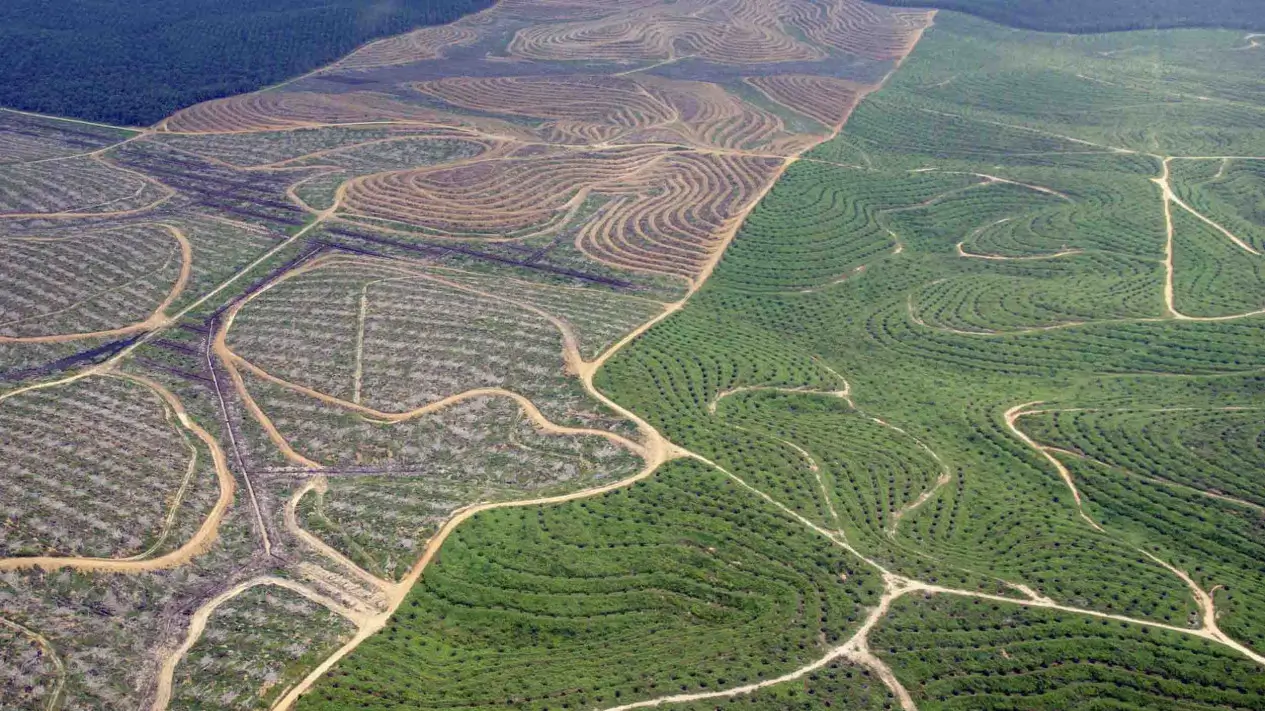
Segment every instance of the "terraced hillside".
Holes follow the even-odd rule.
[[[462,21],[372,43],[327,69],[273,90],[200,104],[137,133],[14,114],[0,240],[9,251],[0,352],[0,419],[21,436],[6,445],[4,558],[0,559],[3,703],[24,708],[518,709],[1265,708],[1260,409],[1265,408],[1265,220],[1260,219],[1264,50],[1243,33],[1201,30],[1071,37],[1010,30],[965,17],[852,2],[558,2],[506,3]]]
[[[606,361],[697,293],[754,205],[800,155],[837,134],[850,112],[896,68],[932,20],[929,12],[885,9],[856,0],[753,2],[505,2],[464,20],[370,43],[335,64],[271,89],[196,105],[140,130],[0,110],[0,419],[16,436],[3,441],[0,618],[6,626],[0,706],[51,709],[286,708],[354,652],[430,661],[449,653],[390,639],[408,613],[431,621],[456,609],[447,585],[472,586],[467,603],[489,602],[483,547],[508,541],[497,525],[537,520],[539,540],[515,554],[536,556],[541,566],[518,576],[538,597],[516,602],[539,616],[558,604],[611,615],[582,639],[564,623],[539,632],[547,648],[619,647],[632,677],[561,656],[536,687],[541,697],[622,703],[648,698],[680,669],[660,631],[697,640],[691,675],[717,688],[810,664],[865,620],[882,582],[853,558],[697,461],[659,467],[691,455],[592,383]],[[606,529],[574,528],[589,564],[607,565],[612,581],[589,578],[601,601],[583,602],[550,552],[549,531],[601,501]],[[448,659],[435,704],[453,693],[522,694],[515,679],[479,662],[509,652],[501,645]],[[891,692],[864,658],[824,665],[809,681],[865,703],[889,703]],[[468,628],[491,639],[509,629],[490,612],[472,608]],[[773,705],[805,695],[784,685],[753,696]],[[518,673],[539,664],[540,644],[518,645]],[[920,470],[881,503],[906,499],[929,472]],[[560,689],[582,672],[602,689],[576,692]],[[742,674],[722,672],[741,639]],[[563,501],[554,520],[536,518],[538,507]]]
[[[1252,210],[1254,165],[1264,164],[1261,96],[1253,89],[1265,57],[1238,33],[1198,31],[1074,37],[1014,31],[943,13],[898,73],[860,104],[839,136],[802,156],[749,217],[705,288],[684,308],[620,353],[598,374],[597,386],[681,445],[771,498],[804,524],[864,558],[886,583],[875,625],[844,639],[878,659],[902,708],[1261,708],[1265,629],[1257,618],[1262,511],[1253,488],[1260,479],[1264,284],[1256,282],[1264,224]]]

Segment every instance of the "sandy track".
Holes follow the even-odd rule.
[[[804,460],[816,482],[820,493],[835,526],[835,532],[841,535],[845,535],[842,526],[842,519],[837,511],[825,480],[821,474],[821,470],[816,460],[807,450],[791,441],[762,432],[755,432],[749,428],[737,425],[729,425],[735,429],[746,432],[768,437],[796,451]]]
[[[841,398],[851,404],[849,390],[847,389],[836,391],[823,391],[804,388],[793,388],[773,386],[744,386],[719,392],[708,404],[707,409],[710,414],[715,414],[719,401],[727,397],[744,392],[778,392],[792,394],[816,395]]]
[[[141,129],[136,134],[119,142],[88,152],[75,155],[54,157],[20,164],[27,165],[65,160],[70,158],[85,157],[112,170],[130,175],[140,180],[143,184],[132,197],[138,196],[144,189],[145,185],[155,186],[165,194],[149,203],[135,208],[113,211],[84,212],[93,207],[99,207],[125,198],[120,198],[96,205],[56,212],[0,213],[0,219],[51,219],[55,220],[133,216],[151,211],[177,196],[177,192],[160,181],[144,173],[119,165],[108,160],[104,154],[111,150],[146,137],[153,132],[149,129]]]
[[[138,560],[148,558],[165,544],[173,529],[185,497],[197,471],[198,460],[198,451],[195,445],[191,442],[183,429],[177,428],[190,454],[185,474],[174,496],[166,517],[155,541],[148,549],[134,556],[130,556],[127,560]],[[160,398],[168,423],[172,420],[174,413],[166,402]]]
[[[284,511],[284,522],[287,530],[309,546],[336,563],[363,581],[389,595],[393,592],[396,585],[390,581],[371,574],[342,553],[327,544],[317,536],[302,528],[297,515],[297,506],[306,495],[314,491],[324,494],[327,490],[328,483],[326,477],[320,476],[308,480],[288,498]]]
[[[1212,317],[1195,317],[1184,314],[1177,310],[1175,303],[1174,284],[1175,271],[1174,262],[1174,243],[1175,227],[1172,214],[1172,205],[1176,204],[1184,210],[1223,234],[1241,249],[1253,255],[1261,256],[1261,252],[1236,236],[1219,224],[1196,211],[1179,198],[1172,190],[1170,180],[1171,175],[1170,164],[1172,157],[1163,157],[1161,161],[1162,167],[1161,175],[1151,179],[1161,190],[1165,222],[1166,236],[1164,264],[1166,273],[1164,291],[1164,300],[1167,313],[1171,318],[1188,321],[1211,322],[1228,321],[1261,315],[1265,315],[1265,308],[1243,313]]]
[[[956,253],[961,257],[987,260],[994,261],[1034,261],[1058,258],[1067,256],[1071,256],[1083,253],[1083,250],[1077,249],[1064,249],[1055,253],[1017,257],[1011,257],[999,255],[993,255],[967,252],[964,247],[965,241],[960,241],[955,245]]]
[[[352,403],[361,404],[362,396],[363,365],[364,357],[364,340],[369,301],[368,294],[369,286],[379,282],[366,283],[361,290],[357,320],[357,328],[354,353],[353,386]]]
[[[900,520],[925,504],[938,490],[952,480],[952,473],[948,466],[936,452],[918,438],[911,435],[905,430],[882,419],[868,415],[857,407],[851,397],[851,387],[845,380],[831,369],[832,374],[845,382],[845,389],[837,391],[823,391],[804,388],[791,388],[771,386],[746,386],[720,392],[708,405],[708,412],[714,415],[721,399],[738,393],[766,391],[796,394],[836,397],[845,400],[851,408],[877,424],[911,438],[918,447],[929,454],[941,468],[941,472],[932,486],[925,490],[914,500],[894,512],[885,531],[889,538],[894,538]],[[794,449],[808,461],[810,469],[814,474],[830,512],[837,525],[840,519],[815,460],[806,450],[789,440],[774,437],[772,438]],[[735,425],[738,429],[749,430]]]
[[[290,590],[348,619],[361,628],[370,623],[371,618],[345,607],[337,602],[293,580],[271,576],[260,576],[241,583],[221,593],[203,605],[194,613],[182,644],[165,658],[159,673],[156,696],[151,708],[155,711],[165,711],[170,701],[175,669],[191,648],[201,638],[211,614],[228,600],[251,588],[263,585],[272,585]]]
[[[1031,600],[1018,599],[913,582],[907,592],[922,591],[933,594],[945,594],[976,598],[1028,607],[1038,607],[1103,619],[1113,620],[1146,627],[1166,630],[1208,639],[1229,647],[1256,663],[1265,666],[1265,657],[1218,632],[1212,632],[1206,626],[1201,628],[1189,628],[1075,607],[1048,601],[1048,598]]]
[[[1100,525],[1085,513],[1082,499],[1071,473],[1063,463],[1051,453],[1049,448],[1039,444],[1019,428],[1016,423],[1019,417],[1033,413],[1029,408],[1040,404],[1039,400],[1014,406],[1006,411],[1003,416],[1008,429],[1027,446],[1037,452],[1053,466],[1068,488],[1073,497],[1078,513],[1091,527],[1100,532],[1105,532]]]
[[[1164,263],[1165,269],[1165,281],[1163,294],[1166,312],[1170,317],[1178,319],[1189,319],[1176,310],[1174,282],[1175,277],[1174,256],[1174,237],[1175,229],[1172,214],[1171,206],[1173,194],[1169,182],[1170,171],[1169,160],[1162,160],[1162,171],[1161,176],[1151,179],[1160,187],[1166,234]]]
[[[1261,252],[1251,245],[1231,232],[1223,226],[1192,208],[1174,193],[1168,185],[1166,180],[1167,198],[1186,211],[1222,234],[1238,247],[1244,251],[1257,256],[1262,256]],[[1166,164],[1171,158],[1165,160]]]
[[[10,397],[33,390],[57,387],[90,377],[109,374],[138,382],[155,391],[173,409],[182,425],[206,444],[211,454],[221,492],[210,513],[191,540],[175,550],[157,558],[141,560],[41,556],[0,559],[0,571],[35,567],[51,570],[65,567],[83,571],[136,572],[174,567],[186,563],[211,545],[234,494],[235,482],[218,441],[190,418],[177,397],[157,382],[139,375],[116,373],[114,367],[149,338],[164,330],[299,239],[308,231],[319,224],[337,208],[337,199],[334,206],[318,215],[316,220],[251,263],[174,315],[158,322],[139,339],[104,363],[80,371],[66,377],[25,386],[0,394],[0,402]],[[180,241],[185,259],[180,277],[182,291],[191,270],[191,251],[182,231],[164,224],[173,231],[173,237]],[[269,541],[251,488],[250,493],[266,549]],[[179,292],[173,290],[164,302],[163,311],[178,298]],[[208,365],[213,378],[218,378],[208,353]],[[241,462],[234,439],[234,451]],[[221,396],[221,407],[227,408]],[[231,428],[227,435],[234,437]],[[245,482],[251,487],[248,475]]]
[[[888,537],[894,539],[897,533],[900,522],[905,517],[922,506],[943,487],[952,481],[952,474],[938,456],[933,454],[942,468],[942,472],[930,488],[926,489],[915,499],[893,513],[890,522],[885,531]]]
[[[271,543],[254,488],[250,473],[245,463],[232,423],[228,406],[213,357],[212,343],[208,343],[204,353],[205,366],[211,377],[212,383],[220,409],[220,414],[233,451],[234,457],[247,489],[254,516],[256,529],[259,533],[265,554],[271,556]],[[226,366],[235,382],[241,382],[240,374],[230,367]],[[246,398],[245,403],[248,408],[254,405],[254,401]]]
[[[250,394],[238,367],[257,377],[290,390],[383,423],[400,423],[430,414],[470,398],[484,396],[498,396],[513,399],[540,430],[555,435],[592,435],[604,437],[639,454],[643,454],[643,446],[613,433],[597,429],[564,427],[549,421],[530,400],[517,393],[501,388],[477,388],[452,395],[408,411],[391,413],[370,408],[357,402],[344,400],[275,376],[232,351],[227,344],[227,335],[237,315],[249,303],[285,280],[335,264],[357,263],[367,264],[406,275],[401,277],[428,280],[458,290],[510,304],[541,316],[557,328],[563,341],[562,359],[569,370],[578,376],[589,393],[637,425],[645,437],[652,438],[657,435],[647,423],[608,399],[593,388],[591,380],[600,364],[655,323],[681,307],[684,300],[668,306],[662,313],[626,336],[593,361],[585,361],[579,353],[578,342],[569,324],[543,309],[447,279],[429,272],[363,258],[332,257],[319,259],[283,275],[232,306],[224,315],[212,341],[212,349],[226,368],[245,406],[286,458],[306,468],[320,469],[323,465],[295,451]]]
[[[992,174],[964,171],[945,171],[934,169],[920,169],[914,172],[933,172],[948,175],[967,175],[980,178],[985,182],[969,187],[979,187],[996,184],[1003,184],[1012,185],[1059,198],[1069,202],[1073,202],[1072,198],[1066,194],[1048,187],[1001,177]],[[931,203],[922,203],[922,207]],[[936,197],[933,201],[940,198]]]

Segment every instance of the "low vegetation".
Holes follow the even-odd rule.
[[[878,595],[879,581],[863,564],[702,464],[670,464],[649,481],[595,498],[552,507],[507,509],[479,514],[451,537],[385,630],[363,644],[297,706],[302,709],[421,707],[542,709],[603,707],[671,693],[718,689],[774,677],[814,660],[849,634]]]
[[[183,430],[163,401],[138,384],[111,378],[95,378],[62,388],[30,391],[0,401],[0,420],[6,433],[0,486],[5,492],[3,510],[6,525],[0,531],[0,552],[5,557],[47,555],[114,557],[143,556],[166,543],[177,518],[200,518],[217,496],[214,473],[204,448]]]
[[[906,684],[920,709],[1065,709],[1070,708],[1173,709],[1203,707],[1256,709],[1265,690],[1259,667],[1210,641],[1122,622],[950,596],[910,597],[898,601],[887,619],[874,631],[872,647]]]
[[[908,708],[1252,707],[1265,648],[1259,447],[1265,310],[1259,164],[1265,156],[1260,38],[1212,30],[1047,36],[941,12],[876,7],[854,0],[615,5],[544,0],[502,3],[476,17],[368,44],[339,63],[271,90],[202,102],[138,134],[3,113],[0,226],[13,311],[0,314],[0,424],[19,435],[7,453],[0,618],[42,651],[0,658],[0,680],[30,671],[24,702],[48,699],[62,678],[69,708],[291,707],[312,711],[437,708]]]
[[[255,709],[265,707],[283,692],[310,666],[326,656],[352,636],[356,629],[344,618],[290,590],[265,584],[252,587],[216,609],[200,639],[190,649],[175,673],[172,705],[182,709],[214,711]]]

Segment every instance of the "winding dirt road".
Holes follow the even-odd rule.
[[[165,658],[159,672],[157,692],[151,707],[152,711],[165,711],[170,701],[175,669],[188,652],[201,637],[210,617],[221,605],[245,591],[263,585],[270,585],[290,590],[352,621],[359,629],[371,623],[371,618],[348,608],[294,580],[272,576],[260,576],[241,583],[221,593],[203,605],[193,614],[184,640],[180,646]]]
[[[160,396],[173,411],[181,425],[199,439],[210,451],[219,486],[219,495],[211,510],[193,536],[179,547],[160,556],[143,559],[121,559],[82,557],[37,556],[0,559],[0,571],[38,568],[48,571],[67,568],[83,571],[130,573],[170,568],[184,564],[207,550],[216,538],[220,524],[233,498],[235,482],[218,441],[189,417],[180,400],[164,386],[144,376],[113,372],[108,369],[101,369],[68,378],[8,393],[6,397],[41,387],[51,387],[94,375],[106,375],[132,381],[148,388]]]
[[[59,343],[94,338],[103,338],[156,330],[172,322],[165,312],[178,299],[187,285],[191,274],[193,258],[191,245],[183,231],[173,225],[158,223],[168,231],[176,242],[179,250],[181,262],[177,278],[170,290],[150,315],[144,320],[127,326],[90,332],[21,337],[11,336],[0,336],[0,343]]]
[[[1042,412],[1038,410],[1029,410],[1033,406],[1041,404],[1039,400],[1014,406],[1006,411],[1003,415],[1006,426],[1011,432],[1015,436],[1027,446],[1037,452],[1053,466],[1069,490],[1072,496],[1079,514],[1091,527],[1100,532],[1105,532],[1084,510],[1082,498],[1070,471],[1059,459],[1052,454],[1049,448],[1039,444],[1018,427],[1016,423],[1019,417]]]
[[[956,595],[1081,614],[1196,635],[1224,645],[1265,666],[1265,658],[1224,635],[1216,626],[1211,592],[1204,592],[1185,573],[1152,556],[1153,560],[1187,583],[1202,611],[1203,628],[1190,629],[1061,605],[1016,582],[1010,584],[1031,597],[1023,600],[932,585],[895,575],[853,547],[840,531],[826,530],[707,459],[672,444],[649,423],[604,395],[593,384],[594,376],[604,363],[655,325],[680,310],[703,287],[746,218],[788,168],[817,142],[782,160],[775,174],[725,229],[715,249],[682,298],[630,332],[589,362],[582,358],[569,324],[546,311],[517,304],[550,320],[563,333],[563,360],[591,397],[637,425],[641,443],[602,430],[564,427],[549,421],[527,397],[499,388],[477,388],[404,412],[386,413],[361,405],[358,386],[351,402],[277,378],[231,351],[225,341],[237,311],[281,279],[233,305],[214,334],[211,350],[227,370],[248,410],[288,458],[315,471],[322,466],[293,450],[250,396],[238,368],[277,385],[381,422],[397,423],[425,415],[472,397],[490,396],[511,398],[537,427],[548,434],[601,436],[642,456],[645,466],[628,478],[597,487],[556,496],[471,505],[457,511],[427,543],[421,556],[398,583],[377,578],[300,526],[295,509],[305,495],[323,486],[323,479],[313,477],[289,498],[284,511],[286,528],[307,547],[385,593],[387,608],[375,614],[354,610],[295,581],[271,576],[257,577],[228,588],[197,609],[181,644],[164,657],[152,710],[163,711],[169,705],[175,669],[203,633],[213,611],[233,597],[258,585],[285,587],[351,620],[358,627],[354,636],[279,699],[272,709],[286,710],[326,672],[386,624],[454,529],[473,515],[491,509],[555,504],[599,495],[645,480],[664,462],[683,457],[695,458],[717,469],[793,519],[845,549],[882,574],[885,591],[850,638],[810,664],[773,679],[720,691],[661,697],[613,707],[606,711],[621,711],[681,702],[734,697],[800,678],[842,657],[873,670],[896,696],[905,711],[916,709],[911,696],[882,660],[868,650],[868,636],[897,598],[911,593]],[[184,564],[211,544],[234,492],[234,481],[217,441],[188,417],[178,399],[161,385],[147,378],[112,372],[111,367],[138,347],[137,342],[103,365],[60,380],[20,389],[0,396],[0,400],[34,388],[52,387],[96,374],[127,378],[154,390],[172,409],[181,425],[209,447],[220,487],[219,500],[192,539],[171,553],[153,559],[33,558],[0,560],[0,570],[27,567],[133,572]],[[184,261],[178,285],[151,318],[122,330],[62,336],[65,340],[145,331],[147,340],[275,256],[340,210],[345,183],[331,208],[314,213],[315,220],[171,318],[164,314],[187,284],[191,254],[183,235],[178,236]],[[1181,315],[1173,306],[1172,239],[1172,202],[1193,213],[1250,253],[1259,254],[1243,241],[1190,208],[1171,192],[1167,157],[1162,178],[1153,179],[1161,187],[1168,226],[1166,305],[1170,317],[1191,320],[1228,320],[1265,312],[1204,319]],[[1096,530],[1104,530],[1085,513],[1072,476],[1049,448],[1038,444],[1019,429],[1015,421],[1037,403],[1028,403],[1008,409],[1004,416],[1010,432],[1052,464],[1072,493],[1081,516]],[[918,441],[944,469],[937,483],[895,515],[889,535],[894,535],[901,516],[923,504],[952,477],[947,466],[936,453]],[[503,297],[443,279],[432,272],[410,270],[410,278],[430,279],[467,292],[505,301]],[[707,406],[713,414],[720,399],[744,390],[801,390],[754,386],[719,393]],[[1059,192],[977,173],[990,182],[1012,183],[1070,200]],[[960,256],[987,259],[1009,258],[965,253],[960,242],[957,247]],[[1054,254],[1014,259],[1045,259],[1073,254],[1075,249]],[[818,465],[802,447],[783,441],[803,453],[815,472]],[[851,400],[846,389],[825,394]],[[359,122],[354,125],[403,123],[401,121]],[[257,518],[262,516],[251,489]],[[878,418],[877,423],[904,432]],[[1062,137],[1088,146],[1098,144]],[[839,133],[836,127],[822,142]],[[1041,330],[1080,324],[1062,324]]]
[[[1064,249],[1054,253],[1025,256],[1009,256],[986,254],[967,252],[964,246],[966,241],[961,241],[955,244],[956,253],[959,257],[996,261],[1035,261],[1072,256],[1084,253],[1079,249]]]

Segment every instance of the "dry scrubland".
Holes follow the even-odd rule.
[[[139,132],[0,111],[0,427],[8,435],[0,449],[0,706],[28,709],[607,709],[1265,708],[1260,417],[1265,236],[1260,42],[1231,32],[1195,31],[1067,38],[1012,31],[950,15],[932,14],[849,1],[506,2],[456,22],[374,42],[327,68],[261,92],[196,105]]]
[[[684,453],[638,416],[592,387],[593,376],[606,360],[700,288],[749,211],[798,155],[830,137],[912,48],[932,16],[857,2],[508,2],[456,22],[370,43],[334,65],[265,91],[199,104],[140,131],[0,111],[0,424],[4,428],[0,541],[0,707],[43,709],[286,708],[350,650],[397,627],[396,609],[414,597],[422,571],[440,563],[439,544],[478,509],[568,500],[619,492]],[[669,628],[697,635],[707,664],[719,628],[769,659],[740,678],[813,660],[872,604],[879,584],[843,551],[798,529],[770,507],[754,521],[737,505],[700,513],[691,486],[702,475],[717,496],[757,497],[696,466],[661,490],[675,513],[698,519],[685,543],[663,522],[675,601],[655,600],[666,581],[642,580],[634,607],[613,600],[609,645],[628,648],[629,670],[647,658],[635,645]],[[745,565],[725,603],[749,609],[711,616],[695,567],[719,550],[718,525],[745,541],[727,565]],[[893,698],[873,667],[860,658],[826,665],[809,679],[812,689],[880,704]],[[659,566],[660,547],[612,528],[613,541],[638,549],[632,575]],[[780,685],[751,697],[771,707],[815,693]],[[592,696],[615,703],[651,695],[651,687],[617,685]],[[644,608],[647,624],[628,628],[621,615]],[[694,598],[705,624],[682,620]],[[919,473],[892,500],[917,495]],[[766,529],[789,540],[769,547],[759,540]]]

